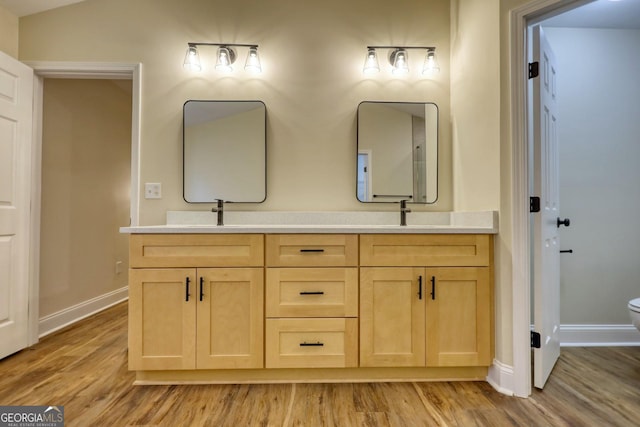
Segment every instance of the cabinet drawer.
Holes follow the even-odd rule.
[[[266,274],[266,311],[267,317],[358,317],[358,268],[268,268]]]
[[[353,266],[358,266],[358,235],[295,235],[266,235],[266,254],[267,266],[276,267]]]
[[[265,367],[270,368],[329,368],[352,367],[357,366],[357,318],[327,318],[325,319],[266,319],[266,354]]]
[[[491,250],[491,235],[442,234],[432,234],[428,235],[360,235],[360,266],[490,266]]]
[[[201,234],[197,235],[189,234],[134,234],[130,236],[130,264],[132,268],[163,267],[259,267],[264,265],[264,239],[262,235],[235,234],[231,235],[209,234]]]

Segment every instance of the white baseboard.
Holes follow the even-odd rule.
[[[39,337],[41,338],[56,331],[94,314],[112,306],[128,299],[128,287],[124,287],[96,297],[39,319],[38,330]]]
[[[489,384],[500,393],[510,396],[514,396],[514,369],[513,367],[502,363],[494,359],[493,364],[489,367],[489,371],[486,379]]]
[[[561,346],[571,347],[606,346],[640,346],[640,332],[632,324],[626,325],[560,325],[560,338]]]

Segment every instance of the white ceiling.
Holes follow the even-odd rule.
[[[598,0],[593,2],[551,18],[543,22],[544,26],[559,27],[603,28],[628,29],[640,29],[640,0]]]
[[[56,8],[79,2],[84,0],[0,0],[0,6],[11,12],[18,17],[29,15],[47,10]]]
[[[640,0],[598,0],[545,21],[544,24],[548,26],[602,28],[619,28],[640,29]],[[84,0],[0,0],[0,5],[19,17],[36,13],[79,2]]]

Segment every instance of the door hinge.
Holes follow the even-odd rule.
[[[532,197],[530,197],[530,212],[540,212],[540,197],[534,196]]]
[[[539,63],[540,62],[537,61],[530,63],[528,65],[528,78],[530,79],[535,78],[539,76]]]
[[[531,348],[541,348],[541,337],[540,333],[533,331],[531,331]]]

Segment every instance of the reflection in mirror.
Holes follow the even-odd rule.
[[[263,202],[266,198],[266,105],[260,101],[198,101],[190,100],[185,103],[183,109],[183,171],[184,177],[183,198],[190,203],[207,203],[216,201],[256,203]]]
[[[365,101],[358,106],[357,169],[357,199],[362,202],[397,202],[404,199],[412,203],[433,203],[437,200],[438,152],[438,107],[432,103],[369,102]]]

